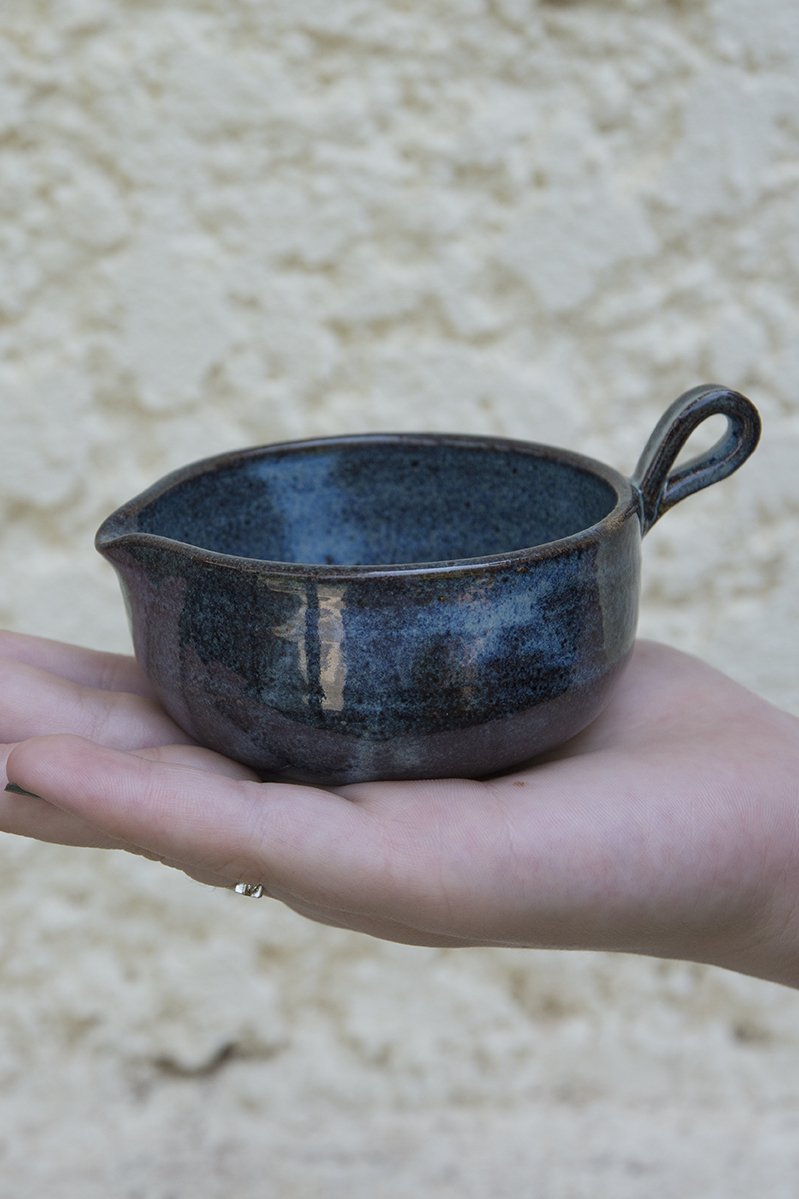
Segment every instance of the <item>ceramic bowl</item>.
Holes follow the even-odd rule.
[[[504,771],[549,750],[581,731],[601,710],[630,653],[637,625],[641,537],[673,503],[733,472],[756,447],[761,424],[753,404],[737,392],[713,386],[692,389],[673,404],[658,423],[631,478],[590,458],[547,446],[492,437],[432,434],[368,434],[273,445],[222,454],[177,470],[120,508],[101,525],[96,544],[118,573],[129,613],[136,656],[168,713],[198,742],[253,767],[261,776],[331,785],[379,778],[478,777]],[[727,432],[713,448],[675,470],[674,461],[689,435],[707,416],[726,415]]]

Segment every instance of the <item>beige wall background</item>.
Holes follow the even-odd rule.
[[[687,386],[717,380],[749,393],[764,415],[763,445],[741,474],[672,511],[646,542],[642,632],[701,654],[777,703],[799,711],[799,640],[796,636],[799,238],[799,11],[793,1],[430,0],[185,1],[10,0],[0,6],[0,569],[0,625],[106,648],[129,646],[114,575],[92,550],[92,533],[106,513],[169,469],[224,448],[308,435],[383,428],[483,431],[571,446],[630,471],[662,409]],[[799,1163],[799,1001],[792,991],[710,969],[603,955],[410,949],[314,926],[279,908],[208,890],[148,863],[3,839],[0,852],[0,1199],[205,1197],[591,1199],[795,1197]]]

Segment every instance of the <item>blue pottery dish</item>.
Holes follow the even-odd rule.
[[[98,530],[96,547],[117,569],[130,618],[136,656],[169,714],[196,741],[250,766],[263,777],[333,785],[373,779],[485,776],[508,769],[552,749],[585,728],[600,712],[632,649],[637,622],[641,538],[674,503],[734,472],[754,450],[761,430],[757,410],[744,396],[716,385],[689,390],[659,421],[631,478],[587,457],[543,445],[490,437],[435,434],[367,434],[272,445],[218,455],[174,472],[114,512]],[[713,448],[677,468],[674,463],[684,443],[700,423],[716,413],[727,417],[726,433]]]

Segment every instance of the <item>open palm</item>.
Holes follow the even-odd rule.
[[[266,893],[315,920],[413,944],[547,946],[601,948],[710,961],[785,981],[799,982],[796,947],[779,938],[799,904],[799,884],[791,874],[799,849],[794,781],[799,775],[799,723],[696,659],[655,643],[640,642],[606,710],[588,730],[539,762],[494,779],[361,783],[328,790],[295,784],[263,783],[247,768],[194,744],[161,710],[133,660],[5,632],[0,641],[0,761],[13,783],[35,795],[1,794],[0,829],[44,840],[127,850],[176,866],[202,882],[228,887],[239,881],[263,884]]]

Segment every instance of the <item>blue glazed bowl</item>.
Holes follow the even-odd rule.
[[[636,630],[642,536],[674,502],[732,473],[756,447],[761,427],[757,411],[745,397],[721,387],[702,387],[686,393],[669,408],[653,433],[631,479],[590,458],[545,446],[490,437],[414,434],[350,436],[268,446],[223,454],[174,472],[113,513],[98,530],[96,545],[119,572],[137,657],[168,713],[196,740],[252,767],[263,776],[332,785],[379,778],[477,777],[503,771],[551,749],[583,729],[602,709],[632,647]],[[711,450],[676,470],[673,463],[687,438],[706,417],[725,414],[727,433]]]

